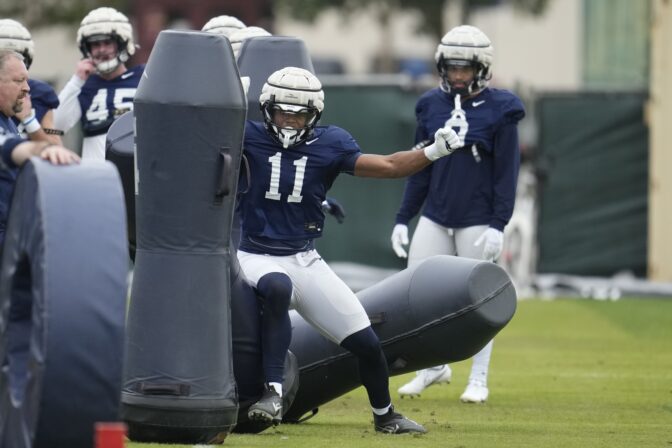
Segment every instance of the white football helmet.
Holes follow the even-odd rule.
[[[127,17],[122,13],[113,8],[107,7],[101,7],[93,10],[87,14],[81,22],[77,35],[77,43],[81,52],[84,57],[90,58],[90,43],[97,40],[110,38],[116,41],[118,49],[117,57],[111,60],[98,63],[96,65],[97,70],[101,73],[109,73],[115,70],[121,63],[125,63],[135,52],[136,48],[133,38],[133,32],[132,27]]]
[[[233,32],[230,36],[228,36],[234,55],[236,59],[238,58],[243,41],[248,38],[257,37],[271,36],[271,33],[262,28],[254,26],[250,26]]]
[[[454,28],[444,35],[436,50],[435,58],[441,79],[441,89],[449,93],[470,94],[486,88],[492,76],[491,69],[493,58],[493,49],[490,39],[479,29],[473,26],[463,25]],[[451,86],[448,79],[447,71],[448,65],[472,65],[475,70],[474,81],[462,92],[456,92]]]
[[[0,49],[14,51],[23,55],[26,68],[29,68],[32,63],[34,56],[34,44],[30,32],[20,23],[11,19],[0,19]]]
[[[235,17],[227,15],[221,15],[211,19],[203,26],[202,31],[211,33],[224,35],[228,38],[235,31],[245,28],[244,23]]]
[[[286,67],[271,74],[263,86],[259,100],[266,127],[270,134],[285,148],[296,145],[305,141],[311,136],[324,108],[324,94],[321,83],[316,76],[307,70],[295,67]],[[305,126],[299,129],[282,127],[275,124],[274,115],[279,112],[301,115],[305,120]]]

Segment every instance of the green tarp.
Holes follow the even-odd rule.
[[[642,277],[646,272],[648,168],[648,131],[644,122],[645,95],[636,93],[577,93],[541,96],[536,104],[539,130],[538,163],[540,174],[538,232],[539,255],[538,271],[585,275],[609,276],[621,271],[630,271]]]

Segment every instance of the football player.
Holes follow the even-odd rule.
[[[234,56],[237,61],[243,41],[250,38],[257,37],[271,36],[272,34],[262,28],[255,26],[251,26],[238,30],[234,31],[229,37],[230,43],[233,50]]]
[[[487,87],[492,75],[493,48],[488,37],[476,27],[464,25],[451,29],[441,40],[435,54],[441,85],[423,94],[416,104],[416,142],[427,140],[438,128],[449,127],[455,129],[459,135],[461,149],[407,179],[404,193],[391,238],[393,249],[399,257],[407,257],[404,246],[408,244],[408,222],[423,208],[408,253],[408,266],[434,255],[443,254],[495,261],[502,251],[504,228],[512,215],[520,157],[518,144],[517,123],[526,115],[520,99],[511,92]],[[487,377],[492,346],[492,340],[474,357],[468,384],[460,399],[464,402],[485,402],[488,397]],[[451,382],[451,370],[447,364],[417,372],[416,377],[397,391],[402,396],[416,396],[430,385]]]
[[[131,25],[126,16],[113,8],[101,7],[90,11],[81,22],[77,35],[77,43],[84,58],[78,62],[74,74],[59,94],[60,104],[55,113],[55,128],[66,131],[73,127],[80,118],[83,134],[82,158],[105,159],[105,137],[109,128],[116,118],[133,108],[133,100],[144,69],[144,64],[128,69],[125,64],[136,49]]]
[[[282,418],[282,386],[284,361],[291,339],[290,307],[295,309],[324,336],[352,353],[357,359],[361,381],[366,389],[373,412],[375,431],[394,433],[425,433],[424,427],[396,412],[391,404],[387,364],[378,339],[371,327],[368,316],[354,293],[334,273],[316,251],[314,241],[322,235],[325,216],[322,207],[327,192],[340,172],[363,177],[389,178],[406,176],[451,153],[460,141],[451,128],[436,130],[434,143],[419,151],[401,151],[389,155],[363,154],[352,136],[337,126],[316,126],[324,107],[324,94],[319,80],[309,71],[293,67],[286,67],[271,74],[261,90],[260,101],[264,122],[247,121],[244,142],[244,153],[249,163],[251,183],[241,186],[240,206],[242,221],[242,236],[238,253],[240,264],[246,276],[262,298],[262,349],[263,367],[267,385],[262,398],[248,409],[250,419],[278,423]]]
[[[202,27],[202,31],[217,34],[223,35],[228,38],[232,33],[246,27],[244,23],[235,17],[227,15],[221,15],[211,19]]]
[[[59,103],[58,97],[52,87],[45,82],[33,79],[29,79],[30,94],[24,98],[24,103],[21,111],[12,117],[13,121],[22,137],[38,141],[46,141],[53,144],[60,145],[62,132],[54,129],[53,118],[54,114],[53,110],[58,107]],[[29,69],[34,59],[34,44],[30,32],[20,23],[11,19],[1,19],[0,24],[0,50],[11,50],[23,55],[26,68]]]

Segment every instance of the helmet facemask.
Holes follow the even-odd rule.
[[[491,77],[488,70],[480,62],[465,60],[440,58],[437,67],[441,80],[440,88],[445,92],[452,94],[458,94],[462,96],[467,96],[475,93],[483,89],[487,84]],[[449,70],[450,66],[459,67],[473,67],[473,79],[465,86],[456,86],[450,81]]]
[[[261,108],[265,124],[267,129],[274,138],[286,149],[291,146],[297,145],[307,140],[312,134],[321,114],[319,110],[310,104],[307,106],[281,103],[277,103],[273,99],[262,104]],[[279,114],[294,117],[296,126],[284,126],[278,124]]]
[[[80,51],[85,58],[92,58],[91,49],[91,43],[103,40],[111,40],[115,42],[117,46],[116,56],[112,59],[96,63],[96,67],[100,74],[105,74],[110,73],[116,70],[119,66],[127,61],[135,52],[136,48],[133,38],[132,27],[126,16],[113,8],[105,7],[101,7],[90,11],[81,23],[77,35],[77,41]]]
[[[128,53],[124,50],[125,45],[119,35],[114,34],[101,34],[88,37],[83,40],[83,47],[82,51],[85,55],[87,57],[95,61],[97,71],[102,74],[106,74],[114,72],[118,67],[129,59]],[[114,41],[117,47],[115,57],[104,61],[97,62],[93,57],[91,49],[91,45],[95,42],[108,41]]]
[[[462,25],[452,29],[442,37],[435,54],[435,59],[441,80],[440,88],[444,91],[452,94],[456,93],[470,95],[486,88],[492,76],[493,47],[488,37],[478,28],[468,25]],[[452,65],[459,66],[472,66],[474,70],[474,79],[467,87],[457,89],[449,82],[448,67]]]
[[[267,130],[285,149],[291,146],[297,145],[305,141],[311,136],[324,108],[324,94],[321,83],[314,74],[305,69],[294,67],[286,67],[271,74],[262,88],[259,100],[262,113]]]

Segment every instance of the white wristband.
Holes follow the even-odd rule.
[[[30,115],[21,122],[26,132],[30,134],[37,131],[42,127],[37,119],[34,111],[32,111]]]
[[[423,150],[426,157],[432,162],[437,160],[445,155],[445,153],[441,153],[439,149],[437,148],[435,143],[433,143],[428,146],[426,146]]]

